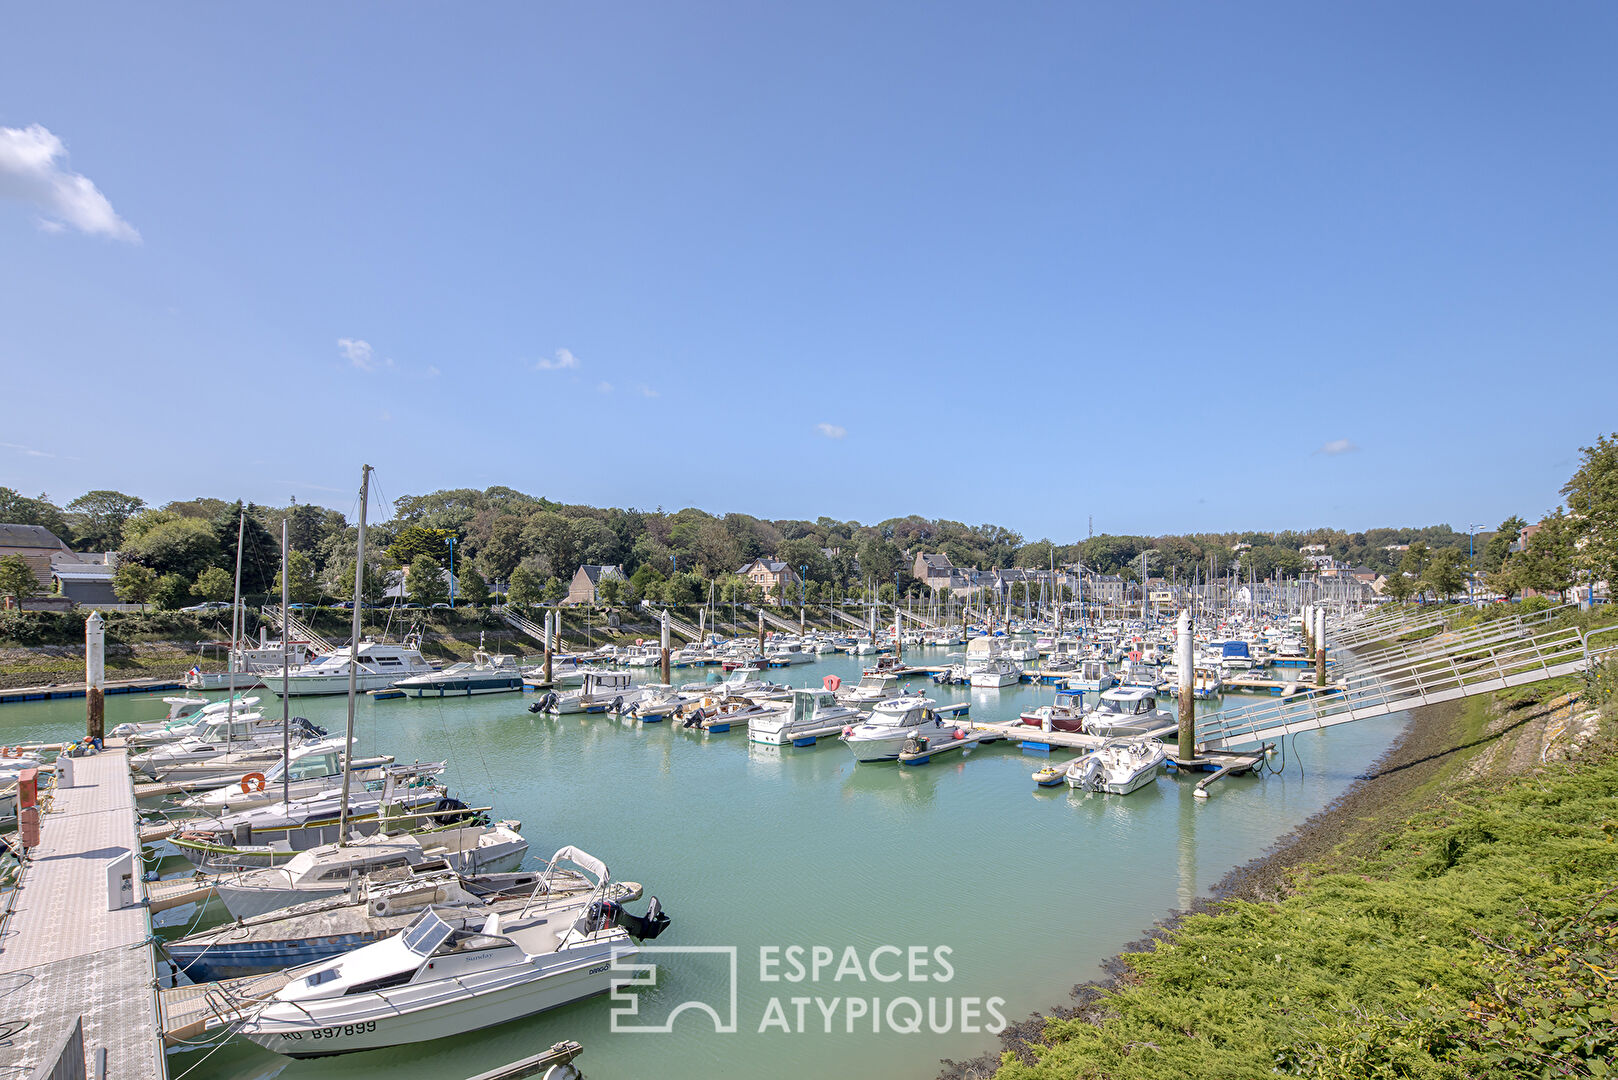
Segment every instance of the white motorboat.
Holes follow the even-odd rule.
[[[765,653],[766,662],[776,666],[789,666],[814,662],[816,653],[811,649],[806,649],[802,643],[795,641],[778,641],[770,644]]]
[[[389,687],[404,679],[437,671],[413,643],[395,644],[367,640],[360,644],[354,673],[357,693]],[[351,661],[348,649],[344,649],[331,656],[317,658],[315,662],[291,668],[285,679],[287,694],[291,696],[331,695],[348,693]],[[267,681],[268,687],[279,695],[282,691],[283,679],[271,677]]]
[[[583,895],[536,898],[514,917],[492,912],[477,929],[458,929],[429,909],[399,935],[296,971],[294,979],[263,1004],[242,1026],[239,1033],[265,1048],[290,1057],[310,1057],[421,1042],[480,1029],[554,1008],[608,990],[619,962],[638,952],[634,941],[657,937],[669,923],[655,896],[645,917],[631,915],[606,894],[611,881],[605,864],[577,848],[565,847],[555,854],[546,873],[565,860],[596,880],[596,889]]]
[[[742,666],[734,669],[721,680],[712,682],[691,682],[680,685],[680,691],[688,695],[736,695],[752,697],[775,694],[785,691],[786,686],[756,677],[762,673],[758,667]]]
[[[911,735],[934,737],[954,732],[954,725],[939,718],[933,710],[936,703],[930,699],[918,696],[903,696],[879,703],[862,722],[845,731],[841,737],[858,762],[895,761]]]
[[[970,685],[975,688],[998,688],[1017,684],[1020,680],[1022,672],[1021,665],[1003,655],[989,660],[981,666],[971,670],[968,677]]]
[[[1077,673],[1067,679],[1066,686],[1071,689],[1098,694],[1118,685],[1119,681],[1117,677],[1109,668],[1105,660],[1098,657],[1090,657],[1079,661]]]
[[[1159,768],[1168,755],[1162,743],[1151,739],[1108,742],[1095,752],[1076,759],[1067,766],[1065,780],[1071,788],[1122,795],[1128,794],[1156,780]]]
[[[188,710],[163,721],[152,723],[118,725],[111,734],[125,739],[127,747],[146,749],[174,742],[199,732],[206,721],[222,718],[233,714],[238,718],[248,715],[260,716],[254,709],[260,699],[256,696],[239,696],[235,698],[211,703],[204,702],[201,709],[189,709],[189,703],[203,699],[185,698],[164,699],[172,702],[171,713],[184,709]],[[274,722],[278,727],[280,722],[277,718]]]
[[[630,648],[620,661],[624,666],[633,667],[655,667],[661,664],[661,651],[659,646],[639,645]]]
[[[898,676],[887,672],[872,672],[863,675],[856,686],[838,692],[839,700],[851,705],[868,708],[895,696],[900,681]]]
[[[692,696],[668,684],[645,684],[638,688],[639,694],[635,701],[624,708],[624,714],[645,722],[658,722],[665,719],[693,700]]]
[[[1152,688],[1139,686],[1125,686],[1110,689],[1102,693],[1095,706],[1084,715],[1083,728],[1085,733],[1107,737],[1139,736],[1175,723],[1177,718],[1168,711],[1158,709],[1155,692]]]
[[[513,657],[505,655],[490,655],[479,648],[470,662],[458,662],[443,669],[405,678],[393,684],[393,688],[413,697],[458,697],[523,691],[523,676]]]
[[[350,840],[346,845],[325,845],[301,852],[282,865],[221,876],[215,882],[216,893],[235,918],[244,918],[348,891],[350,882],[370,874],[392,869],[442,863],[459,874],[489,874],[515,871],[529,848],[517,822],[502,822],[487,826],[475,824],[426,833],[370,836]]]
[[[863,715],[858,708],[839,702],[833,692],[827,689],[797,689],[792,691],[791,709],[778,709],[764,715],[756,716],[749,720],[749,737],[751,741],[775,745],[810,745],[818,738],[840,734],[845,726],[863,721]]]
[[[1011,660],[1021,663],[1033,662],[1039,658],[1039,649],[1036,640],[1025,638],[1014,638],[1006,642],[1002,649],[1002,655]]]
[[[127,738],[137,734],[161,730],[193,716],[212,705],[207,699],[193,696],[168,696],[161,700],[169,707],[167,715],[157,721],[143,722],[128,722],[117,725],[107,733],[111,737]]]
[[[324,740],[292,749],[290,767],[285,758],[261,772],[251,771],[210,781],[210,789],[190,795],[178,802],[182,809],[218,814],[229,813],[279,801],[283,798],[302,800],[322,794],[340,786],[344,758],[339,740]],[[438,775],[445,767],[444,763],[416,764],[394,767],[392,755],[356,759],[353,764],[354,783],[368,785],[391,778],[398,784]]]
[[[627,672],[602,671],[586,673],[579,689],[570,691],[550,691],[529,706],[529,711],[534,713],[545,712],[556,714],[622,712],[639,699],[641,691],[632,685],[632,676]]]
[[[198,781],[218,776],[238,775],[279,759],[284,741],[281,722],[277,721],[272,725],[263,721],[259,713],[237,715],[233,720],[222,717],[205,721],[198,733],[175,742],[161,745],[134,756],[129,762],[132,768],[155,780],[174,774],[178,780]],[[291,737],[298,746],[311,738],[324,737],[327,733],[299,716],[291,721]]]

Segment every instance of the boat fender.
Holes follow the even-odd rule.
[[[266,778],[264,773],[253,772],[243,776],[240,783],[242,793],[247,794],[255,791],[261,793],[266,789]]]
[[[844,727],[841,732],[842,736],[846,738],[852,734],[854,730],[854,726],[850,725]]]
[[[966,737],[966,733],[963,729],[957,728],[952,732],[954,740],[961,740]]]

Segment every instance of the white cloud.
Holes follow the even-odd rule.
[[[437,378],[441,373],[440,369],[434,365],[429,365],[424,372],[426,378]]]
[[[43,458],[54,458],[56,454],[19,444],[4,442],[0,442],[0,447],[16,451],[30,457]]]
[[[86,233],[137,243],[141,240],[138,232],[116,214],[109,201],[88,178],[65,169],[67,153],[63,142],[47,128],[37,124],[22,128],[0,127],[0,196],[30,204],[47,216],[40,219],[41,228],[57,233],[70,226]]]
[[[567,348],[560,348],[556,350],[554,359],[542,359],[535,364],[537,370],[546,371],[573,369],[579,368],[579,360]]]
[[[1326,442],[1315,453],[1334,456],[1357,451],[1359,447],[1351,441],[1345,438]]]
[[[384,367],[393,368],[393,361],[388,358],[378,357],[372,345],[363,339],[340,338],[337,343],[340,352],[355,368],[367,372],[373,372]]]
[[[392,421],[393,417],[390,411],[383,409],[378,415],[378,419],[383,422],[388,422]]]
[[[646,398],[656,398],[660,396],[660,392],[644,384],[637,385],[637,392],[642,396]]]
[[[844,438],[847,433],[844,427],[826,422],[821,422],[816,425],[816,430],[825,437],[836,440]]]
[[[612,383],[606,381],[602,381],[597,384],[596,390],[601,393],[605,394],[612,393],[614,388]]]

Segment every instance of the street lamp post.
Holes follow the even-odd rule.
[[[1469,558],[1468,581],[1468,606],[1475,606],[1474,590],[1475,574],[1475,531],[1484,525],[1477,523],[1469,523]]]
[[[446,542],[449,548],[449,599],[450,609],[454,610],[455,594],[454,555],[456,536],[446,537]]]

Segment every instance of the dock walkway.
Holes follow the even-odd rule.
[[[6,1061],[26,1075],[42,1064],[82,1014],[85,1047],[107,1049],[107,1075],[122,1080],[158,1080],[165,1075],[157,1021],[153,959],[147,913],[136,896],[129,906],[109,912],[107,863],[126,852],[137,852],[135,889],[140,889],[135,805],[126,751],[121,748],[74,760],[74,785],[56,789],[41,823],[41,845],[32,851],[0,931],[0,1021],[27,1020],[29,1025],[11,1038]]]
[[[86,685],[81,682],[6,689],[0,689],[0,704],[17,703],[65,698],[83,698],[86,694]],[[152,692],[185,689],[182,680],[144,677],[124,680],[108,680],[104,683],[103,694],[109,696],[116,694]]]

